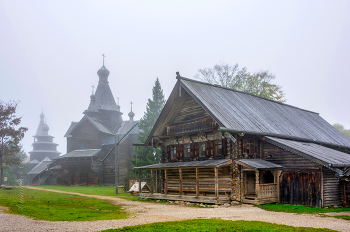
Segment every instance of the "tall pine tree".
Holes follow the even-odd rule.
[[[138,140],[141,144],[145,142],[161,112],[164,106],[165,102],[163,91],[160,84],[158,77],[152,90],[152,99],[148,99],[148,102],[146,107],[146,111],[144,115],[140,120],[138,127],[139,127],[139,133]],[[134,167],[148,165],[152,164],[159,163],[161,158],[161,150],[158,148],[154,149],[151,147],[145,147],[135,147],[135,152],[131,161]],[[131,174],[135,174],[135,171],[131,171]]]

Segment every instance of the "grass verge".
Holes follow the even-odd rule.
[[[319,213],[340,212],[350,211],[350,208],[331,208],[333,207],[325,208],[309,207],[300,205],[296,205],[278,204],[266,204],[264,205],[256,205],[258,206],[255,206],[268,211],[280,212],[295,213],[304,213],[308,214]]]
[[[180,232],[205,231],[209,232],[220,231],[239,231],[243,232],[250,231],[248,232],[259,231],[279,232],[282,231],[307,231],[311,232],[330,231],[334,231],[334,230],[314,228],[308,227],[295,227],[282,225],[271,223],[256,221],[232,221],[217,219],[197,219],[193,220],[189,220],[172,222],[165,222],[148,224],[144,225],[124,227],[119,229],[113,229],[103,230],[103,232],[120,232],[124,231],[143,232],[152,232],[175,231]]]
[[[130,193],[123,193],[123,189],[118,189],[119,194],[115,194],[115,187],[113,186],[69,186],[49,185],[44,185],[42,186],[34,186],[36,187],[46,189],[50,189],[64,191],[69,192],[86,194],[91,195],[110,196],[130,196]]]
[[[18,214],[28,216],[37,219],[52,221],[81,221],[104,220],[122,219],[127,218],[128,215],[121,207],[112,205],[110,202],[97,199],[69,194],[56,193],[38,190],[34,190],[25,188],[9,190],[0,189],[0,205],[8,207],[9,209],[8,213]],[[24,199],[20,199],[22,195]]]

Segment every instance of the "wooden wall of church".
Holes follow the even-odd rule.
[[[76,128],[72,134],[72,137],[68,138],[67,142],[69,147],[68,153],[69,152],[74,150],[89,149],[99,149],[101,146],[102,142],[107,140],[106,139],[111,136],[109,135],[101,135],[99,131],[92,125],[88,121],[84,121],[83,123],[78,126],[78,128]]]

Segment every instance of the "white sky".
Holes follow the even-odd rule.
[[[179,71],[182,76],[192,78],[199,68],[213,67],[216,63],[225,62],[231,64],[239,63],[241,67],[247,67],[249,71],[268,70],[276,75],[275,83],[281,85],[286,94],[287,104],[317,112],[330,123],[340,123],[350,129],[349,87],[350,83],[349,66],[350,50],[350,1],[174,1],[65,1],[32,1],[0,0],[0,100],[7,102],[11,100],[21,101],[16,115],[23,116],[21,125],[29,128],[23,142],[25,152],[32,151],[31,144],[40,119],[41,108],[43,108],[50,128],[49,134],[55,136],[54,142],[59,143],[58,150],[64,154],[66,150],[66,139],[63,137],[71,122],[80,120],[89,104],[92,84],[97,86],[98,78],[96,72],[102,65],[102,53],[106,55],[105,65],[110,70],[109,83],[115,98],[119,97],[124,120],[130,110],[130,100],[134,103],[133,108],[137,119],[142,118],[156,76],[160,81],[167,99],[176,81],[174,72]]]

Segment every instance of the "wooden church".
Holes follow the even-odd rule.
[[[67,154],[55,159],[51,166],[50,170],[54,172],[58,175],[58,184],[73,185],[115,185],[115,152],[109,153],[112,144],[114,145],[116,139],[121,139],[130,129],[134,127],[132,131],[125,136],[124,140],[120,141],[118,161],[119,165],[119,172],[117,175],[119,178],[119,183],[123,186],[125,176],[129,174],[130,166],[130,160],[134,151],[131,143],[137,143],[138,129],[135,125],[139,121],[134,121],[135,114],[131,111],[128,115],[130,120],[123,121],[122,114],[119,104],[116,103],[111,90],[109,86],[108,77],[110,73],[103,63],[103,66],[98,70],[99,82],[95,92],[90,97],[90,103],[87,109],[84,111],[82,119],[78,122],[72,122],[65,135],[67,139]],[[104,158],[105,162],[101,163]]]
[[[145,144],[149,146],[162,147],[162,163],[135,168],[139,170],[139,184],[142,180],[140,170],[150,170],[152,178],[150,182],[151,193],[139,193],[144,198],[175,200],[221,204],[234,201],[255,204],[261,204],[277,202],[322,207],[329,206],[350,205],[350,140],[316,113],[254,95],[181,77],[177,72],[177,82]]]

